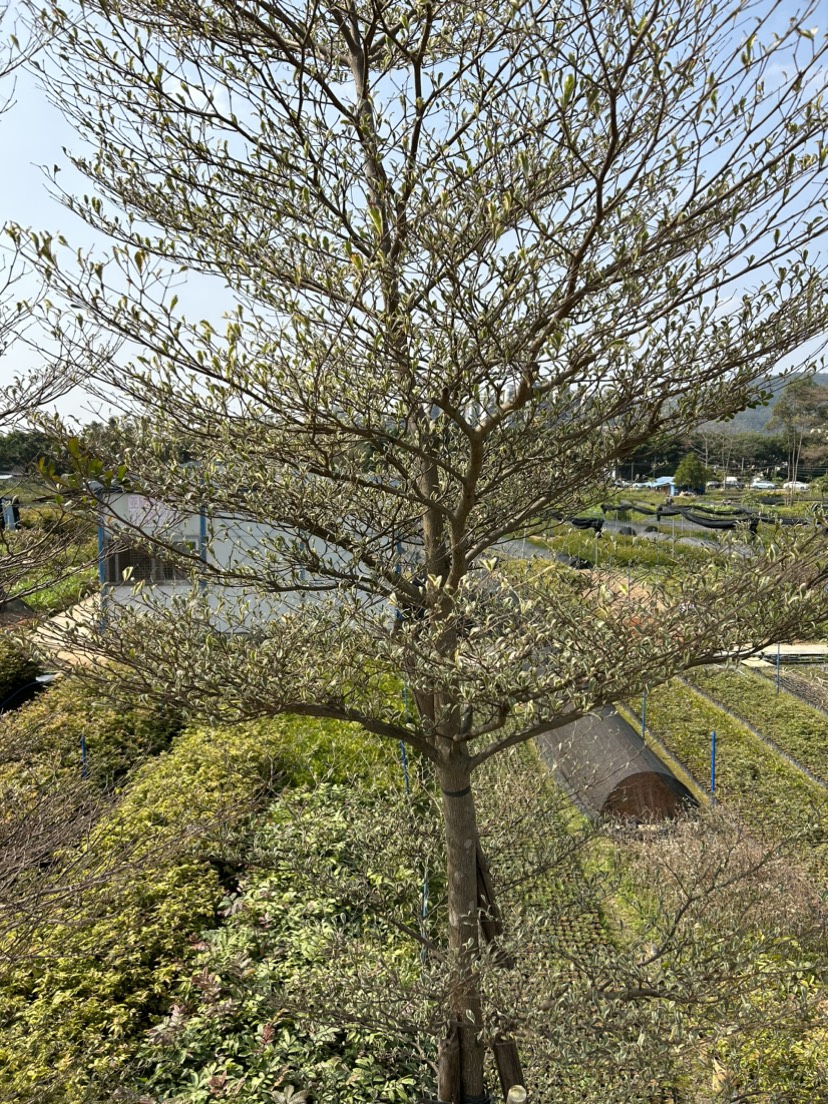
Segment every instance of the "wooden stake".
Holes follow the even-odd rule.
[[[438,1099],[442,1104],[459,1104],[461,1091],[460,1062],[460,1043],[459,1034],[456,1022],[451,1022],[446,1037],[440,1042],[438,1050],[438,1083],[437,1087]]]

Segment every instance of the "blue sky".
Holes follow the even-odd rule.
[[[13,90],[13,101],[8,111],[0,117],[0,223],[15,222],[38,229],[61,230],[79,245],[92,242],[91,233],[80,220],[70,214],[49,194],[47,181],[41,167],[59,165],[67,180],[74,175],[62,147],[77,146],[77,137],[57,108],[52,105],[32,74],[21,71],[0,92],[7,94]],[[39,366],[38,354],[18,343],[0,359],[0,386],[9,382],[14,375]],[[60,403],[61,412],[89,420],[94,416],[88,407],[92,400],[75,391]],[[37,286],[34,282],[23,281],[15,288],[14,299],[22,298]]]
[[[86,191],[90,185],[72,170],[63,147],[79,149],[80,140],[57,108],[50,103],[33,74],[22,71],[16,75],[13,87],[9,82],[0,87],[0,96],[13,92],[13,103],[0,118],[0,224],[13,221],[36,229],[64,233],[72,245],[83,248],[94,244],[94,236],[83,222],[64,208],[50,193],[43,167],[59,166],[61,172],[58,180],[69,190]],[[12,376],[38,366],[38,355],[21,343],[0,357],[0,386],[9,382]],[[76,391],[59,402],[60,413],[87,421],[96,416],[106,416],[112,411],[95,400]],[[206,314],[221,314],[221,294],[204,296],[199,288],[200,309]],[[33,290],[36,284],[22,282],[16,290],[15,299]]]

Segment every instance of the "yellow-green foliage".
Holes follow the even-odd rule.
[[[106,788],[119,779],[135,763],[162,750],[181,725],[173,714],[141,710],[119,710],[101,699],[76,679],[67,677],[34,700],[0,719],[0,790],[36,788],[62,777],[78,778],[81,771],[81,739],[86,743],[88,778],[98,788]]]
[[[743,667],[711,667],[689,674],[690,681],[749,723],[817,776],[828,780],[828,715],[783,691],[778,694],[772,681]]]
[[[395,769],[393,754],[352,726],[292,718],[281,718],[220,729],[194,728],[177,737],[171,748],[137,770],[116,807],[98,826],[88,846],[95,849],[104,876],[100,884],[86,890],[73,921],[56,926],[42,925],[30,957],[8,973],[0,990],[0,1100],[79,1104],[90,1097],[109,1101],[108,1080],[122,1072],[144,1030],[163,1013],[168,989],[189,956],[188,937],[213,923],[224,891],[211,858],[240,833],[265,796],[283,787],[308,782],[319,773],[338,781],[358,773],[385,778]]]
[[[805,852],[809,858],[825,864],[824,840],[828,831],[828,817],[824,792],[800,771],[763,743],[745,727],[680,683],[674,681],[649,692],[647,700],[647,725],[658,740],[684,764],[702,786],[709,780],[711,731],[716,730],[716,789],[718,798],[736,806],[757,833],[764,828],[782,838],[799,837],[806,845]]]
[[[726,1034],[720,1038],[710,1054],[713,1068],[711,1088],[718,1090],[715,1100],[752,1100],[774,1102],[781,1104],[824,1104],[828,1096],[828,1034],[825,1001],[820,999],[825,987],[811,972],[792,970],[787,987],[778,985],[750,994],[748,1006],[757,1026],[752,1032]],[[778,977],[778,965],[759,956],[754,964],[757,974],[769,969]]]
[[[325,1104],[366,1104],[380,1100],[389,1104],[422,1098],[431,1074],[402,1022],[368,1027],[365,1022],[389,998],[408,994],[408,1008],[427,1015],[428,1004],[418,986],[422,966],[416,944],[394,924],[411,923],[419,908],[424,855],[414,862],[421,838],[429,835],[428,807],[412,805],[399,788],[399,802],[364,784],[323,784],[278,798],[263,817],[249,852],[253,861],[219,928],[205,935],[190,969],[173,990],[170,1014],[151,1030],[139,1054],[139,1065],[126,1084],[150,1104],[201,1104],[212,1099],[215,1088],[240,1104],[270,1104],[289,1084]]]

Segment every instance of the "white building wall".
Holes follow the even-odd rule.
[[[275,554],[280,536],[291,539],[276,528],[239,516],[206,516],[197,512],[177,511],[141,495],[118,492],[101,499],[101,546],[104,556],[108,538],[156,538],[166,543],[186,544],[208,565],[226,571],[263,568],[266,554],[268,575],[279,577],[279,563]],[[297,609],[301,602],[313,600],[313,593],[263,594],[242,582],[227,584],[211,580],[207,570],[199,595],[211,612],[217,631],[244,631],[249,626]],[[193,579],[136,584],[135,579],[105,581],[102,588],[102,605],[104,613],[115,606],[146,611],[172,607],[176,599],[184,600],[193,595]],[[312,537],[309,546],[329,566],[346,566],[347,560],[342,551]],[[284,574],[284,584],[290,585],[291,575],[286,564]]]

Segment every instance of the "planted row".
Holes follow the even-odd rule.
[[[777,693],[774,683],[741,667],[709,667],[689,675],[692,683],[747,721],[810,771],[828,782],[828,716],[785,692]]]
[[[736,806],[755,832],[766,829],[777,838],[796,837],[824,870],[828,856],[824,849],[828,831],[828,811],[823,791],[794,766],[788,763],[741,724],[686,687],[675,681],[658,687],[647,695],[647,724],[653,735],[681,760],[701,784],[709,783],[711,759],[711,731],[716,731],[716,798]]]

